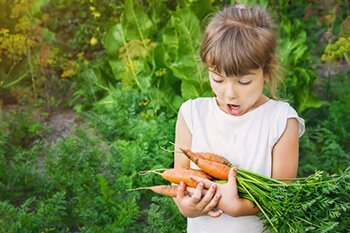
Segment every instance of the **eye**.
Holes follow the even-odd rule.
[[[222,80],[211,79],[215,82],[218,83],[222,83],[224,81]]]
[[[247,82],[243,82],[239,81],[239,84],[244,85],[249,85],[252,81]]]
[[[213,78],[215,77],[211,76],[210,77],[214,82],[218,83],[222,83],[224,81],[222,80],[218,79],[220,80]]]

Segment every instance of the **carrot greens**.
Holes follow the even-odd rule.
[[[237,178],[238,192],[240,197],[252,201],[261,211],[258,215],[264,222],[264,227],[272,232],[332,232],[336,228],[338,224],[346,219],[350,220],[350,167],[349,167],[339,174],[330,175],[322,171],[318,171],[308,177],[291,179],[291,178],[277,180],[242,168],[238,168],[236,178]],[[207,160],[200,157],[195,153],[189,150],[181,150],[185,155],[195,163],[204,172],[210,176],[216,178],[215,182],[219,183],[223,183],[227,182],[229,170],[230,166],[227,166],[227,161],[215,158],[216,154],[210,154],[210,159]],[[178,184],[181,180],[185,182],[188,177],[180,178],[179,174],[176,175],[176,169],[172,169],[173,174],[170,176],[178,178],[174,179],[167,177],[166,179]],[[282,182],[287,180],[294,182],[290,183]]]
[[[239,168],[237,174],[237,178],[239,191],[239,195],[243,198],[250,200],[261,209],[260,217],[266,220],[264,222],[266,228],[270,228],[273,232],[330,232],[337,225],[341,218],[349,218],[350,211],[350,194],[350,167],[338,175],[329,175],[321,171],[319,171],[306,178],[300,178],[294,179],[294,183],[286,183],[258,174]]]

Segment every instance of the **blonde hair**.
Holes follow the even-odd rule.
[[[274,30],[274,24],[272,18],[268,15],[266,11],[258,7],[251,7],[240,4],[236,4],[227,7],[217,13],[210,21],[206,29],[201,46],[200,53],[201,60],[210,67],[221,73],[223,72],[227,77],[236,76],[242,76],[248,74],[249,70],[262,68],[264,76],[268,78],[268,85],[270,92],[272,98],[278,99],[277,92],[278,83],[282,80],[282,70],[277,59],[276,52],[277,39]]]

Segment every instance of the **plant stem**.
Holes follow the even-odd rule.
[[[320,226],[310,222],[298,216],[296,216],[296,218],[311,225],[316,227],[320,228]]]
[[[244,182],[241,183],[241,184],[243,188],[252,199],[252,200],[259,208],[269,222],[274,230],[277,232],[278,232],[274,225],[271,221],[269,217],[266,213],[264,209],[263,209],[259,203],[249,191],[245,186]]]
[[[28,51],[28,62],[30,70],[31,77],[32,81],[32,84],[34,96],[35,100],[37,97],[37,92],[35,82],[35,78],[33,72],[33,67],[31,61],[31,53],[29,48]]]

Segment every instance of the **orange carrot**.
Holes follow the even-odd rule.
[[[190,177],[192,176],[196,176],[192,171],[187,169],[181,168],[177,168],[175,169],[169,169],[160,174],[165,179],[173,183],[179,184],[181,182],[179,181],[183,181],[187,186],[194,187],[195,187],[199,184]]]
[[[197,159],[195,163],[196,163],[199,168],[213,177],[218,178],[216,179],[228,180],[229,169],[231,168],[223,164],[207,160],[201,159]]]
[[[196,161],[194,160],[201,158],[201,159],[213,161],[219,163],[224,164],[228,166],[231,166],[231,164],[225,157],[212,153],[197,153],[193,152],[189,149],[184,149],[180,148],[180,149],[188,158],[194,162]]]
[[[143,190],[150,190],[156,193],[173,197],[176,197],[177,195],[178,185],[159,185],[159,186],[141,187],[132,189],[128,189],[125,191]],[[195,189],[190,187],[186,187],[185,194],[188,195],[192,195]],[[206,190],[205,189],[203,195],[204,196],[206,192]]]
[[[188,170],[189,175],[195,176],[203,178],[210,180],[214,179],[209,175],[203,171],[201,170],[189,168],[186,168],[187,172]]]
[[[173,197],[176,197],[177,195],[177,193],[178,185],[158,185],[160,186],[143,187],[133,189],[129,189],[126,191],[141,190],[146,189],[151,190],[156,193]]]
[[[201,155],[203,159],[208,160],[215,162],[224,164],[228,166],[231,166],[231,164],[229,160],[228,160],[224,157],[217,154],[211,153],[206,153],[200,152],[202,153],[197,153]]]
[[[211,176],[200,170],[190,168],[186,168],[178,167],[180,168],[168,169],[160,169],[144,171],[137,173],[140,175],[146,175],[150,173],[155,173],[161,176],[165,179],[173,183],[178,184],[182,181],[188,186],[191,187],[196,187],[198,183],[194,180],[193,181],[192,177],[199,177],[211,180],[213,179]],[[159,172],[162,171],[164,172]]]

